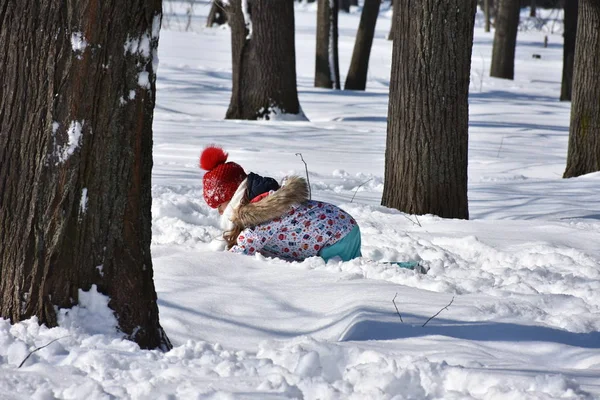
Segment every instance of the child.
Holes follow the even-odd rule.
[[[257,253],[290,261],[300,261],[313,256],[320,256],[326,261],[334,257],[338,257],[345,261],[361,256],[361,240],[360,231],[356,222],[349,214],[334,205],[308,199],[308,186],[306,180],[300,177],[289,177],[281,187],[273,178],[263,177],[253,173],[246,174],[241,166],[233,162],[227,162],[228,154],[218,147],[210,146],[203,151],[200,158],[200,167],[208,171],[203,178],[203,191],[204,199],[211,208],[217,208],[223,219],[225,232],[223,236],[231,252],[250,255]]]

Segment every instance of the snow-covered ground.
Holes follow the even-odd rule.
[[[514,82],[488,77],[493,33],[484,33],[479,18],[473,52],[470,112],[469,183],[470,221],[408,215],[381,206],[391,45],[386,39],[390,24],[390,12],[385,5],[378,22],[366,93],[314,89],[315,6],[297,5],[296,46],[300,103],[310,122],[269,122],[223,121],[231,90],[229,30],[223,28],[203,29],[208,4],[197,6],[188,33],[185,13],[170,19],[160,38],[153,177],[153,256],[161,322],[175,347],[171,352],[143,351],[117,334],[104,297],[93,291],[82,295],[80,307],[61,314],[61,326],[50,330],[30,320],[13,326],[0,319],[0,399],[284,399],[600,399],[600,184],[600,173],[563,181],[566,158],[570,104],[558,102],[562,64],[562,35],[532,30],[519,33]],[[358,220],[363,234],[363,259],[341,263],[310,259],[299,264],[216,251],[214,239],[220,235],[217,213],[202,200],[202,173],[197,166],[201,149],[212,142],[223,146],[246,170],[277,177],[305,173],[299,152],[308,165],[314,198],[339,204]],[[347,70],[360,13],[340,14],[340,63],[343,81]],[[396,268],[380,261],[422,260],[432,268],[426,275]],[[18,368],[31,350],[53,342],[33,354]],[[547,33],[550,46],[541,47]]]

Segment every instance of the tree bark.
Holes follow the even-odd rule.
[[[485,32],[490,32],[490,0],[484,0],[484,8],[485,28]]]
[[[600,29],[600,3],[596,0],[579,0],[579,9],[575,55],[570,129],[567,162],[566,170],[564,174],[565,178],[575,177],[594,172],[600,171]]]
[[[297,90],[296,75],[294,16],[294,2],[286,1],[254,0],[247,3],[251,8],[244,11],[242,0],[231,0],[227,9],[231,29],[232,49],[232,75],[233,85],[230,103],[225,119],[239,119],[250,120],[263,119],[268,120],[284,114],[293,114],[299,119],[306,119],[300,107]]]
[[[575,53],[575,48],[577,28],[578,8],[578,0],[570,0],[564,2],[564,36],[563,59],[563,67],[560,100],[563,101],[571,101],[572,95],[573,68]]]
[[[495,25],[495,29],[490,76],[505,79],[514,79],[514,63],[520,8],[519,0],[499,0]]]
[[[390,29],[388,36],[388,40],[393,40],[395,34],[397,30],[398,20],[398,15],[400,3],[401,0],[396,0],[398,1],[393,1],[392,6],[392,19]]]
[[[211,8],[208,15],[207,20],[206,27],[211,28],[214,24],[219,25],[227,24],[227,16],[224,5],[223,5],[221,0],[212,0],[211,4]]]
[[[379,11],[381,0],[365,0],[358,29],[354,48],[350,66],[345,85],[345,90],[365,90],[367,77],[370,54],[375,31],[376,23]]]
[[[143,348],[171,348],[170,342],[160,326],[150,250],[151,234],[151,213],[152,123],[155,100],[155,55],[158,43],[162,5],[160,0],[50,1],[4,1],[0,1],[0,76],[4,77],[0,90],[0,316],[16,322],[35,316],[44,324],[55,327],[57,320],[55,307],[69,308],[77,304],[79,289],[88,290],[94,285],[110,298],[109,305],[118,319],[119,329]]]
[[[442,217],[468,219],[467,182],[468,112],[468,93],[476,0],[407,0],[399,2],[398,37],[394,38],[385,162],[385,179],[382,204],[411,214],[434,214]]]
[[[339,57],[338,48],[338,0],[318,0],[317,19],[316,61],[315,70],[315,87],[340,89]]]

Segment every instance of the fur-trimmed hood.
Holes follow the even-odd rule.
[[[252,227],[284,215],[293,205],[302,203],[309,200],[309,190],[307,182],[303,177],[293,176],[288,178],[283,186],[272,194],[257,202],[244,205],[237,207],[233,212],[231,220],[237,225],[244,227]]]

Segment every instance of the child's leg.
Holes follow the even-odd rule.
[[[324,248],[319,252],[319,256],[323,258],[326,262],[333,257],[340,257],[344,262],[361,256],[361,236],[359,228],[357,224],[347,235],[333,245]]]

